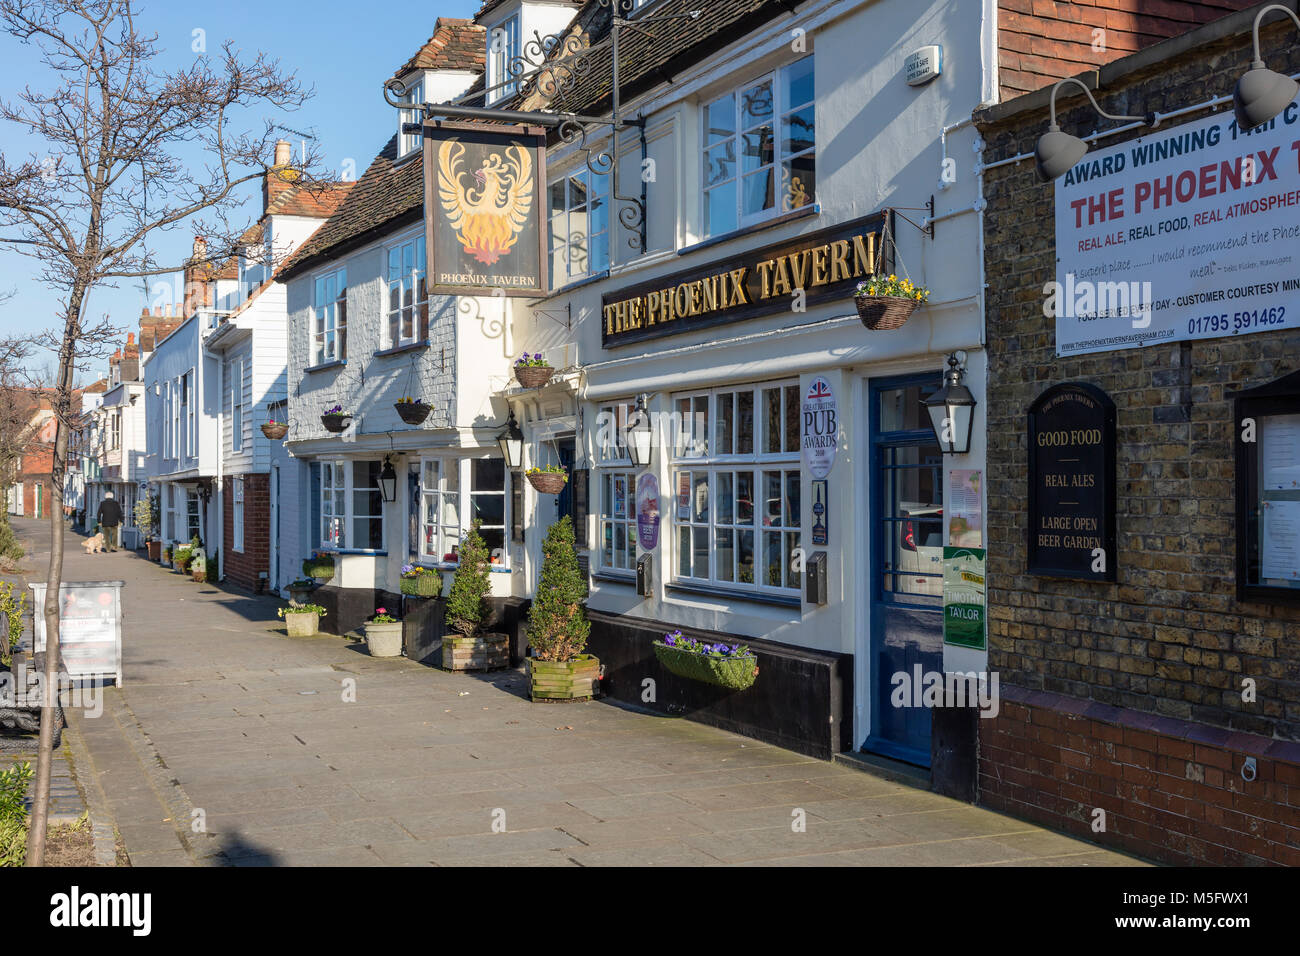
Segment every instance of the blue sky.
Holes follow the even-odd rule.
[[[307,5],[230,0],[218,5],[187,0],[142,0],[136,7],[141,33],[157,32],[163,55],[154,63],[170,69],[193,59],[195,30],[202,30],[208,51],[217,51],[228,37],[249,57],[259,50],[280,61],[283,68],[296,71],[304,85],[315,87],[315,95],[301,111],[281,115],[277,122],[292,129],[315,134],[326,166],[339,172],[350,159],[358,177],[396,129],[396,114],[382,99],[381,84],[430,37],[437,16],[473,17],[481,0],[389,0],[375,4],[317,0]],[[17,295],[0,306],[0,335],[33,334],[52,325],[62,298],[60,290],[47,287],[35,277],[32,262],[0,243],[0,291],[16,291]],[[38,91],[53,84],[30,51],[5,34],[0,37],[0,94],[7,99],[26,84]],[[141,308],[151,300],[139,282],[92,292],[89,313],[95,318],[107,313],[116,325],[134,327]],[[184,227],[152,241],[150,247],[178,262],[188,253],[192,235]],[[17,162],[39,146],[19,137],[13,127],[0,123],[0,150]],[[260,188],[249,189],[245,215],[250,223],[260,211]],[[46,352],[32,362],[42,368],[54,358]],[[297,153],[299,141],[288,135]]]

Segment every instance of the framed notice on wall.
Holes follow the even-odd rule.
[[[1029,515],[1027,569],[1032,574],[1111,582],[1116,581],[1115,510],[1115,405],[1101,389],[1086,383],[1067,383],[1049,388],[1030,406],[1028,436],[1028,511]]]
[[[428,291],[434,294],[533,296],[547,292],[547,229],[545,135],[541,128],[436,122],[425,124],[423,152]]]
[[[1238,393],[1234,401],[1235,419],[1237,518],[1237,590],[1239,599],[1300,604],[1300,371],[1264,385]]]

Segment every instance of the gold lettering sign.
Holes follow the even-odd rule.
[[[790,307],[795,296],[803,295],[806,305],[846,296],[854,283],[871,274],[879,254],[883,215],[878,215],[811,233],[776,245],[741,253],[711,267],[707,266],[605,295],[602,301],[602,339],[606,348],[655,335],[670,334],[777,313]],[[888,271],[892,264],[884,262],[881,269]]]

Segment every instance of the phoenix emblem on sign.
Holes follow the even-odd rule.
[[[462,169],[466,151],[465,145],[453,138],[442,142],[438,152],[438,181],[439,197],[445,214],[467,254],[485,265],[493,265],[516,244],[531,210],[535,186],[532,160],[529,150],[515,144],[500,152],[491,152],[478,169],[470,173]]]

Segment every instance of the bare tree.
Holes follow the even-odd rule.
[[[25,88],[14,100],[0,101],[0,117],[44,144],[46,152],[12,163],[0,154],[0,226],[16,252],[36,258],[40,279],[65,291],[59,327],[47,340],[59,358],[52,399],[59,422],[53,460],[52,542],[44,606],[47,640],[45,687],[52,694],[58,672],[59,592],[62,573],[64,480],[70,428],[74,427],[73,384],[79,361],[117,334],[106,320],[90,320],[84,311],[90,290],[117,280],[174,272],[178,265],[157,263],[144,242],[152,233],[190,226],[205,237],[215,260],[234,251],[240,233],[228,223],[243,200],[241,185],[263,178],[273,162],[274,118],[262,116],[249,124],[259,129],[238,133],[233,126],[260,111],[296,109],[312,94],[262,53],[246,59],[230,43],[178,70],[161,70],[156,35],[145,35],[137,27],[133,0],[0,0],[0,28],[16,41],[36,46],[53,81],[46,92]],[[54,699],[47,693],[43,712],[28,854],[29,866],[43,863],[48,806]],[[299,166],[301,182],[309,181],[317,157],[310,153]]]

